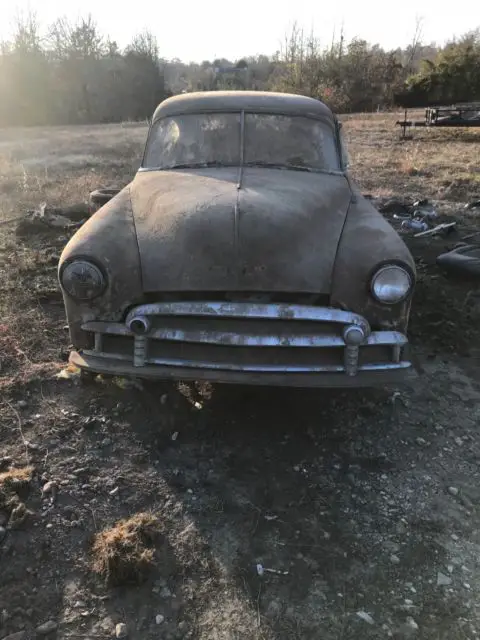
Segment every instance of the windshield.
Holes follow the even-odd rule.
[[[143,167],[154,169],[168,169],[177,167],[214,166],[239,166],[241,162],[242,147],[241,134],[241,113],[215,113],[211,114],[192,114],[167,117],[156,122],[152,127],[147,144]],[[280,167],[302,170],[323,171],[341,171],[334,133],[324,122],[304,117],[262,114],[245,114],[244,165]]]

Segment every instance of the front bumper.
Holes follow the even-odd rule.
[[[306,387],[366,387],[401,382],[416,376],[412,363],[407,357],[408,341],[402,333],[394,331],[372,331],[366,319],[359,315],[334,308],[303,305],[207,302],[174,302],[140,305],[131,310],[123,323],[105,322],[90,322],[83,325],[82,330],[94,333],[94,349],[71,353],[70,361],[81,369],[99,373],[147,378],[183,380],[204,380],[227,383]]]

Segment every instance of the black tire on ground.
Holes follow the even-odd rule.
[[[442,254],[438,256],[436,262],[440,267],[457,275],[471,278],[480,279],[480,245],[463,245],[447,253]]]
[[[102,189],[97,189],[90,193],[89,200],[89,204],[92,211],[96,211],[112,199],[116,195],[119,193],[120,189],[116,188],[100,188]]]

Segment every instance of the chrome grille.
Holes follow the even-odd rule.
[[[408,339],[400,333],[393,331],[372,332],[367,321],[360,315],[338,309],[305,305],[185,301],[155,303],[138,306],[131,310],[123,323],[88,322],[82,328],[95,334],[95,348],[84,353],[101,357],[123,360],[140,368],[146,365],[158,365],[163,367],[209,369],[230,371],[292,373],[342,372],[351,375],[364,370],[409,368],[410,362],[402,360],[402,350]],[[364,335],[363,343],[358,345],[345,344],[344,329],[352,326],[360,328]],[[136,333],[128,327],[139,327],[142,323],[132,322],[139,318],[145,321],[145,334]]]

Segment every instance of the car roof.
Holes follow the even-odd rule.
[[[285,93],[261,91],[206,91],[181,94],[168,98],[158,105],[153,116],[153,122],[168,116],[193,113],[218,112],[238,112],[243,110],[257,113],[258,112],[289,115],[298,115],[321,119],[334,120],[334,115],[327,105],[316,99],[301,95]]]

